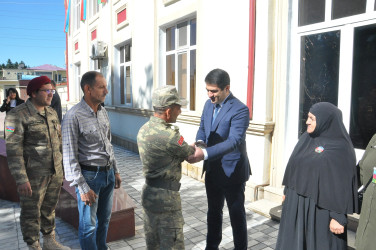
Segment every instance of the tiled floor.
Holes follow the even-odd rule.
[[[127,238],[109,243],[110,249],[128,250],[129,249],[146,249],[144,236],[142,214],[142,208],[140,203],[141,192],[144,181],[142,174],[142,166],[140,160],[139,155],[131,152],[119,147],[115,147],[115,154],[121,173],[122,181],[122,185],[136,205],[135,211],[136,233],[135,237]],[[205,249],[206,225],[206,216],[207,204],[204,184],[201,182],[183,175],[181,193],[182,200],[183,214],[185,221],[184,232],[186,249]],[[0,200],[0,249],[8,250],[19,249],[27,249],[25,243],[23,242],[19,224],[19,217],[20,209],[18,203]],[[279,226],[279,223],[273,221],[265,217],[251,211],[247,210],[248,233],[249,249],[255,250],[259,250],[263,249],[267,250],[274,249]],[[77,232],[72,226],[57,218],[56,227],[57,239],[65,245],[69,246],[73,249],[80,249]],[[224,210],[223,231],[223,238],[219,249],[233,249],[232,232],[226,206]]]

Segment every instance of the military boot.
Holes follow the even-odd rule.
[[[33,244],[29,245],[29,244],[27,245],[29,250],[42,250],[41,245],[40,247],[39,241],[34,242]]]
[[[47,235],[43,235],[43,250],[71,250],[71,248],[64,246],[59,243],[55,240],[55,233],[53,230],[53,232]]]

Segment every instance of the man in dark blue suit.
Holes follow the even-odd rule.
[[[248,242],[247,237],[246,215],[244,206],[245,196],[245,184],[251,173],[249,162],[246,149],[246,131],[249,125],[249,112],[248,107],[234,97],[230,91],[230,77],[226,71],[219,69],[213,69],[205,78],[207,92],[209,99],[205,104],[196,138],[196,149],[195,154],[189,157],[188,161],[192,163],[204,160],[203,174],[205,171],[205,184],[208,202],[207,225],[208,225],[206,250],[217,249],[222,239],[222,221],[224,201],[226,199],[230,217],[233,234],[235,250],[240,250],[247,249]]]

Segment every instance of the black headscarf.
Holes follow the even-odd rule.
[[[298,194],[313,199],[316,203],[318,207],[344,214],[351,214],[358,211],[357,194],[356,161],[355,152],[350,138],[343,124],[341,111],[334,105],[326,102],[322,102],[313,105],[309,111],[316,117],[316,126],[314,131],[310,135],[306,132],[301,136],[291,156],[287,165],[283,181],[283,185],[295,190]]]

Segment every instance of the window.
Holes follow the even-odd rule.
[[[301,37],[301,56],[300,63],[301,67],[300,72],[300,96],[299,119],[299,136],[306,131],[306,124],[305,124],[310,107],[317,102],[329,102],[335,105],[338,105],[338,94],[340,42],[340,31],[331,31],[333,32],[328,32],[304,36]]]
[[[74,19],[73,17],[74,23],[74,31],[75,31],[79,30],[80,26],[80,24],[81,16],[80,18],[81,12],[81,0],[75,0],[74,3]]]
[[[83,93],[80,85],[81,79],[81,70],[80,63],[76,63],[78,64],[75,64],[75,79],[76,77],[75,81],[77,85],[76,88],[78,100],[79,102],[82,99],[83,95]]]
[[[96,29],[92,31],[91,34],[91,41],[95,40],[97,37],[97,30]]]
[[[331,8],[330,12],[332,16],[327,16],[327,18],[332,20],[366,13],[367,1],[374,1],[372,0],[331,0],[331,6],[326,4],[327,0],[298,0],[299,2],[298,6],[299,10],[298,21],[299,26],[308,25],[331,20],[325,20],[326,11],[325,7]],[[375,3],[375,11],[376,9],[376,1]]]
[[[53,75],[52,74],[54,73],[50,72],[48,72],[38,71],[34,73],[35,75],[40,76],[46,76],[51,79],[53,79]]]
[[[350,122],[350,136],[355,148],[365,149],[369,141],[376,132],[376,71],[376,24],[354,28],[353,68],[352,79],[352,84]]]
[[[90,1],[89,12],[89,16],[90,18],[96,15],[99,11],[99,5],[97,0],[92,0]]]
[[[359,14],[365,13],[367,0],[355,0],[357,1],[351,0],[332,0],[332,19],[334,19],[346,17]]]
[[[120,88],[118,93],[119,97],[120,98],[115,98],[119,100],[121,105],[132,104],[132,76],[131,63],[132,45],[133,44],[129,43],[125,45],[120,47],[120,60],[119,65],[120,69]]]
[[[325,20],[325,0],[314,0],[316,1],[308,0],[299,0],[299,18],[298,23],[299,21],[299,26],[301,26],[315,23],[322,22]]]
[[[166,39],[166,52],[165,63],[166,67],[165,72],[165,81],[167,85],[172,85],[176,87],[180,96],[187,99],[189,102],[188,110],[195,110],[196,68],[196,19],[190,19],[192,20],[185,21],[166,29],[165,33]]]
[[[125,21],[126,19],[126,8],[117,13],[117,24],[119,24]]]
[[[376,0],[294,0],[293,9],[299,9],[298,13],[292,13],[292,26],[296,26],[296,33],[292,32],[291,43],[291,62],[290,67],[291,85],[288,89],[288,107],[294,110],[286,119],[287,127],[286,132],[290,135],[301,135],[306,129],[305,121],[310,107],[315,103],[325,101],[335,104],[342,112],[344,124],[349,134],[358,157],[376,132],[376,80],[376,21],[374,9],[376,5]],[[305,18],[310,15],[322,16],[314,21],[311,21],[315,18]],[[307,24],[315,24],[310,26],[299,27]],[[299,98],[290,98],[299,94]],[[299,50],[293,49],[300,46]]]
[[[96,60],[90,59],[90,68],[91,70],[100,72],[100,66],[101,60]]]
[[[22,73],[17,73],[17,80],[21,80],[22,78]]]

